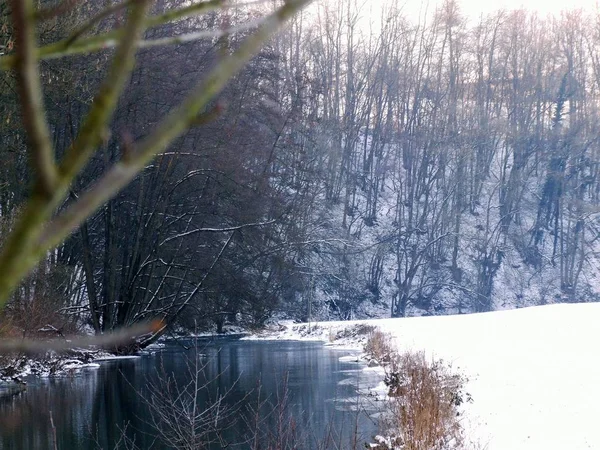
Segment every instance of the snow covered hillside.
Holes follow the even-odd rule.
[[[597,421],[600,416],[600,363],[596,361],[600,318],[600,304],[561,304],[481,314],[319,323],[308,336],[306,324],[289,326],[280,336],[287,338],[299,337],[328,339],[360,324],[372,325],[393,335],[399,351],[422,350],[429,356],[451,363],[454,369],[469,378],[466,388],[474,400],[467,405],[464,418],[467,435],[487,450],[503,450],[600,449],[600,428]]]

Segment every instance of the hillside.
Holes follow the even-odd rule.
[[[30,207],[33,212],[44,210],[57,235],[31,259],[24,257],[18,225],[39,173],[31,158],[30,130],[20,116],[19,78],[10,76],[0,96],[0,134],[5,142],[0,154],[0,246],[6,249],[4,267],[6,325],[0,333],[33,335],[50,325],[62,333],[90,329],[99,334],[161,317],[173,329],[224,331],[225,326],[260,328],[272,318],[301,320],[423,316],[492,311],[555,303],[594,302],[600,300],[600,103],[600,16],[595,9],[571,10],[547,17],[528,9],[498,10],[473,18],[459,0],[438,1],[427,16],[413,16],[395,0],[375,2],[297,0],[290,8],[289,23],[274,38],[255,48],[255,56],[197,112],[208,115],[175,131],[171,124],[160,127],[169,111],[187,111],[185,101],[208,79],[226,81],[217,70],[224,54],[236,55],[253,31],[282,2],[241,2],[232,9],[191,12],[183,0],[156,4],[154,49],[138,52],[112,105],[101,133],[102,149],[90,144],[89,154],[71,150],[90,110],[103,107],[97,92],[113,63],[96,43],[91,55],[82,44],[74,61],[56,49],[44,55],[38,73],[47,131],[44,148],[55,156],[57,168],[76,153],[82,155],[49,208]],[[71,46],[70,32],[80,27],[103,38],[113,22],[101,23],[102,6],[91,2],[39,30],[40,42]],[[1,71],[18,61],[7,0],[0,0],[0,52]],[[70,209],[101,180],[112,189],[72,224]],[[157,143],[118,184],[111,182],[128,158],[130,143]],[[232,28],[216,46],[211,32],[222,32],[220,21]],[[155,132],[175,133],[163,142]]]

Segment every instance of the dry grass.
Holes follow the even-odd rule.
[[[371,331],[364,348],[365,353],[373,360],[379,364],[387,366],[392,363],[392,359],[397,353],[392,343],[392,338],[390,334],[381,331],[377,329]]]
[[[358,324],[346,327],[341,328],[343,329],[336,330],[332,328],[329,329],[329,342],[334,342],[343,339],[356,339],[361,340],[366,337],[370,336],[376,329],[374,326],[362,324]]]
[[[408,352],[400,355],[392,345],[391,335],[379,331],[373,331],[364,349],[372,358],[383,364],[386,370],[385,382],[388,388],[389,400],[386,404],[384,417],[381,421],[382,433],[389,438],[380,441],[374,449],[379,450],[401,449],[406,450],[445,450],[466,448],[464,432],[461,423],[460,407],[463,402],[471,400],[469,394],[464,392],[465,378],[452,372],[451,368],[441,361],[429,361],[423,353]]]
[[[449,367],[438,361],[429,362],[423,353],[405,353],[398,358],[396,367],[387,374],[386,381],[391,399],[390,405],[393,429],[398,429],[397,443],[407,450],[435,450],[463,448],[464,440],[463,430],[461,425],[459,408],[462,403],[469,400],[469,396],[463,392],[464,378],[451,372]]]

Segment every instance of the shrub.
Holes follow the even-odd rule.
[[[465,441],[461,424],[459,407],[463,402],[471,400],[469,394],[464,392],[465,378],[451,372],[450,368],[441,361],[428,361],[423,353],[405,353],[397,358],[394,365],[388,372],[385,379],[391,399],[388,406],[386,429],[394,435],[394,439],[389,439],[385,445],[380,443],[380,449],[402,448],[408,450],[440,450],[464,448]]]
[[[377,329],[371,331],[364,348],[365,353],[373,360],[380,364],[388,365],[392,364],[392,360],[397,353],[395,349],[393,348],[391,335],[383,332]]]
[[[465,378],[453,372],[449,366],[440,360],[429,362],[422,352],[410,352],[399,354],[393,343],[392,336],[375,328],[370,334],[364,348],[365,352],[371,359],[384,366],[386,373],[384,381],[388,389],[389,400],[385,405],[380,424],[384,436],[379,436],[371,448],[377,450],[444,450],[465,448],[465,441],[460,420],[460,406],[466,401],[471,401],[470,395],[464,391]]]

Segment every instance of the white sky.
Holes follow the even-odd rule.
[[[522,8],[536,11],[543,16],[547,14],[560,14],[560,11],[567,9],[574,9],[581,8],[587,10],[597,10],[599,0],[564,0],[560,1],[554,0],[459,0],[462,12],[470,18],[476,18],[483,14],[495,11],[503,8],[509,10]],[[400,4],[404,3],[406,11],[412,15],[418,13],[423,4],[427,4],[427,0],[397,0]],[[429,0],[429,5],[428,10],[433,11],[437,5],[441,4],[443,0]],[[380,2],[383,0],[370,0],[374,3]]]
[[[598,5],[600,0],[492,0],[459,0],[462,13],[471,19],[477,19],[480,15],[503,9],[526,9],[536,11],[542,16],[549,14],[554,14],[559,15],[562,10],[569,9],[582,9],[592,11],[598,11]],[[399,5],[404,5],[403,10],[409,15],[417,18],[420,12],[424,11],[425,6],[430,13],[435,10],[435,7],[442,4],[443,0],[366,0],[365,7],[369,4],[377,11],[377,4],[392,1],[397,1]]]

